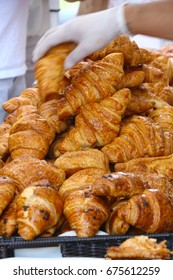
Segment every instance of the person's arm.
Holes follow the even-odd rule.
[[[83,58],[103,47],[117,36],[121,34],[143,34],[173,40],[173,34],[172,30],[173,22],[173,0],[164,0],[166,1],[161,1],[143,4],[138,4],[130,5],[132,4],[123,5],[102,11],[76,17],[73,19],[63,24],[48,30],[46,33],[37,44],[33,54],[33,61],[36,61],[45,54],[47,50],[56,45],[66,42],[72,41],[77,43],[77,46],[67,57],[64,64],[65,69],[72,67]]]
[[[125,6],[125,16],[127,24],[128,24],[129,30],[133,35],[140,34],[147,35],[155,37],[159,37],[167,39],[173,40],[173,28],[172,30],[173,22],[173,1],[169,0],[170,1],[150,2],[152,3],[142,4],[130,4]]]

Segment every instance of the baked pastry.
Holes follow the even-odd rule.
[[[146,63],[148,63],[153,60],[153,56],[152,52],[142,48],[139,48],[135,41],[131,41],[129,37],[125,35],[121,35],[119,36],[118,36],[104,47],[101,49],[95,52],[89,56],[89,59],[94,60],[102,59],[102,58],[111,53],[122,52],[124,56],[125,61],[125,65],[131,66],[135,66],[140,65]]]
[[[77,114],[81,106],[91,102],[95,102],[100,101],[105,98],[114,94],[116,87],[121,80],[123,76],[124,72],[123,68],[124,64],[124,58],[122,53],[112,53],[101,60],[89,63],[86,67],[82,68],[75,77],[71,80],[71,84],[65,88],[64,93],[64,98],[61,98],[57,107],[57,113],[60,119],[68,118]]]
[[[106,98],[98,102],[92,102],[85,105],[81,107],[80,112],[75,119],[75,124],[73,128],[69,130],[69,133],[66,133],[65,137],[60,141],[56,144],[56,148],[60,154],[63,153],[78,150],[84,150],[84,149],[97,146],[97,147],[102,146],[111,142],[114,137],[118,135],[120,128],[121,120],[123,116],[130,99],[131,95],[130,90],[126,88],[118,91],[112,96]],[[57,153],[55,150],[54,148],[55,153]]]
[[[66,86],[69,85],[68,79],[64,76],[64,72],[65,72],[63,64],[66,57],[75,47],[75,43],[65,43],[56,46],[50,49],[43,57],[39,59],[35,65],[34,74],[35,72],[35,77],[37,81],[39,90],[40,90],[41,102],[42,103],[49,100],[54,99],[58,99],[62,97],[63,91]]]
[[[8,177],[4,176],[0,176],[0,215],[1,215],[3,211],[8,205],[12,200],[14,197],[16,190],[16,186],[14,181]]]
[[[173,107],[170,106],[170,107],[154,110],[150,111],[148,115],[154,122],[158,123],[163,130],[169,132],[173,134]]]
[[[16,206],[17,195],[15,195],[11,202],[8,205],[1,215],[0,218],[0,236],[11,237],[17,230],[17,222],[16,218],[17,204]]]
[[[36,107],[39,105],[40,99],[40,93],[38,88],[36,87],[32,87],[30,88],[26,88],[23,92],[22,91],[18,97],[14,97],[8,100],[2,104],[3,109],[10,114],[11,113],[12,113],[20,107],[26,105],[32,105]]]
[[[9,154],[9,148],[8,141],[10,133],[11,125],[7,123],[2,122],[4,123],[0,124],[0,159],[4,160]]]
[[[25,155],[18,157],[5,164],[0,170],[0,175],[3,176],[7,176],[14,180],[14,181],[19,192],[21,191],[29,185],[33,183],[41,180],[46,179],[48,180],[50,185],[57,189],[64,181],[65,179],[65,173],[62,169],[58,169],[58,168],[49,164],[44,160],[40,160],[36,158],[32,157],[28,155]]]
[[[129,238],[128,238],[124,241],[118,246],[112,246],[107,248],[105,257],[106,259],[117,260],[140,260],[159,259],[170,259],[171,257],[171,251],[167,248],[166,244],[166,240],[164,240],[159,243],[158,243],[157,239],[148,237],[149,236],[139,235],[141,236],[137,236]]]
[[[122,163],[116,163],[114,167],[115,171],[132,172],[136,173],[137,172],[141,172],[155,174],[160,174],[167,175],[170,180],[173,180],[173,154],[166,156],[155,157],[139,158],[138,158]]]
[[[125,162],[135,158],[146,157],[166,156],[173,153],[173,135],[168,132],[164,132],[162,128],[150,118],[148,117],[134,115],[123,121],[121,129],[118,137],[115,137],[111,143],[106,145],[102,148],[102,152],[108,157],[109,161],[114,163],[121,162]]]
[[[70,225],[71,229],[75,231],[78,237],[91,237],[95,235],[98,231],[103,223],[108,219],[109,213],[109,207],[106,201],[103,199],[99,197],[91,195],[90,194],[87,190],[83,189],[81,190],[77,190],[73,192],[70,193],[65,200],[64,205],[64,213]]]
[[[59,193],[63,201],[65,201],[66,197],[71,193],[79,189],[83,189],[87,187],[88,185],[89,187],[93,184],[96,179],[100,178],[105,174],[105,170],[97,168],[86,168],[84,169],[79,171],[75,173],[65,180],[59,188]]]
[[[12,158],[25,154],[31,155],[41,159],[45,158],[49,148],[50,143],[52,142],[55,136],[55,132],[49,124],[46,119],[42,117],[36,110],[34,113],[32,106],[29,106],[29,110],[24,114],[23,112],[24,108],[27,108],[27,104],[26,106],[22,106],[22,113],[20,113],[20,107],[19,110],[19,115],[17,115],[16,119],[10,130],[9,141],[8,139],[9,149]]]
[[[57,224],[58,220],[59,220],[63,210],[63,204],[60,198],[58,191],[52,187],[45,183],[40,183],[37,185],[31,185],[26,188],[18,195],[16,203],[17,203],[17,217],[18,233],[23,239],[28,240],[33,240],[34,238],[47,230]]]
[[[65,172],[67,177],[70,176],[80,170],[88,168],[95,168],[104,170],[105,172],[109,172],[109,163],[107,158],[100,150],[96,149],[85,149],[87,150],[71,152],[67,152],[61,155],[60,156],[60,157],[55,160],[54,165]]]
[[[173,196],[169,196],[161,191],[156,189],[145,189],[142,194],[136,195],[131,197],[126,204],[119,208],[117,213],[120,218],[131,225],[148,233],[173,232],[173,217],[172,213],[173,205]]]

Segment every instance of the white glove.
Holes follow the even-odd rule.
[[[116,7],[102,11],[81,16],[77,16],[73,19],[63,24],[53,28],[49,29],[39,41],[33,53],[33,61],[35,62],[45,54],[48,49],[61,43],[70,42],[76,42],[78,45],[67,57],[64,64],[64,68],[66,69],[70,68],[85,57],[101,48],[117,36],[117,35],[129,33],[126,23],[124,15],[124,5]]]

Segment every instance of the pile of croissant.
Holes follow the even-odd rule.
[[[26,88],[18,97],[12,98],[2,105],[7,114],[4,122],[0,124],[0,235],[8,237],[17,234],[26,240],[32,240],[39,236],[44,237],[55,235],[71,230],[76,232],[77,237],[92,237],[101,229],[109,234],[150,233],[173,232],[173,58],[171,53],[172,49],[150,50],[139,48],[137,44],[127,36],[122,35],[117,37],[103,48],[90,55],[70,69],[64,71],[63,64],[66,57],[74,49],[76,45],[70,42],[53,47],[35,64],[35,77],[37,84],[30,88]]]

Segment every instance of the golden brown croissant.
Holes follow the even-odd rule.
[[[145,74],[143,70],[142,69],[136,70],[130,67],[131,68],[124,69],[124,77],[123,75],[122,79],[117,86],[117,89],[126,88],[130,88],[139,86],[144,82]]]
[[[127,200],[124,199],[119,201],[112,206],[110,208],[110,214],[107,221],[106,221],[105,225],[105,229],[108,234],[121,235],[122,235],[126,234],[130,227],[130,225],[120,218],[118,217],[117,212],[119,208],[127,203]]]
[[[4,102],[2,106],[5,111],[9,113],[11,113],[18,109],[20,107],[24,105],[32,105],[36,107],[37,107],[40,101],[40,96],[39,89],[36,87],[32,87],[34,88],[27,88],[17,97],[12,98],[5,102]]]
[[[31,185],[26,188],[18,195],[17,200],[17,215],[18,233],[23,239],[28,240],[32,240],[43,232],[57,224],[58,220],[59,220],[63,210],[63,204],[60,198],[58,191],[53,188],[47,184],[40,184],[36,185]]]
[[[63,201],[64,201],[69,194],[79,189],[82,189],[87,187],[88,186],[90,187],[94,182],[97,179],[102,177],[105,173],[106,172],[102,169],[96,168],[86,168],[75,173],[65,180],[62,184],[59,189],[59,193]]]
[[[86,67],[82,68],[75,77],[71,80],[71,84],[64,90],[64,96],[59,102],[57,109],[57,113],[60,119],[68,118],[76,114],[79,110],[81,106],[91,102],[96,102],[100,101],[106,97],[113,95],[115,93],[115,89],[117,85],[121,80],[124,73],[123,69],[124,63],[123,53],[113,53],[98,61],[89,63]]]
[[[0,215],[1,215],[3,211],[8,205],[12,200],[14,197],[16,190],[16,186],[14,181],[8,177],[4,176],[0,176]]]
[[[163,54],[165,53],[161,53],[157,55],[156,58],[153,59],[150,63],[150,65],[157,68],[162,70],[168,78],[168,83],[171,84],[173,79],[173,59],[167,55]]]
[[[140,194],[147,188],[148,189],[155,189],[159,190],[168,195],[173,195],[173,185],[170,181],[168,176],[161,174],[155,174],[140,172],[136,173],[128,172],[122,172],[118,171],[120,172],[114,172],[107,174],[95,180],[92,186],[92,194],[102,196],[120,197],[124,198],[128,198],[135,195]]]
[[[91,195],[84,189],[80,190],[77,190],[69,194],[66,199],[64,203],[64,213],[69,223],[72,230],[75,230],[78,237],[91,237],[95,235],[98,231],[103,223],[108,219],[109,213],[109,208],[107,203],[108,202],[103,199],[99,197]]]
[[[134,260],[139,260],[160,259],[170,259],[171,257],[171,253],[169,249],[167,248],[166,244],[166,240],[164,240],[159,243],[158,244],[157,239],[151,238],[147,236],[141,235],[142,236],[137,236],[129,238],[128,238],[123,242],[122,242],[120,246],[112,246],[107,248],[105,257],[106,259],[117,260],[129,260],[127,259]]]
[[[138,158],[128,161],[124,163],[119,163],[115,164],[114,169],[115,167],[115,171],[132,172],[140,172],[162,174],[167,175],[172,181],[173,179],[173,154],[170,154],[172,155],[158,157]]]
[[[173,231],[173,196],[169,196],[160,191],[156,189],[145,189],[143,193],[138,195],[133,196],[129,199],[127,203],[118,209],[118,216],[123,220],[131,225],[148,233],[171,232]]]
[[[92,149],[88,149],[81,151],[69,152],[63,153],[65,154],[60,155],[60,157],[55,160],[54,165],[59,168],[65,171],[66,175],[70,176],[80,170],[88,168],[96,168],[104,170],[105,172],[109,172],[109,163],[107,158],[100,150],[90,148]]]
[[[106,145],[102,148],[102,152],[108,157],[109,161],[114,163],[119,162],[125,162],[135,158],[144,157],[148,157],[163,156],[168,155],[173,153],[173,135],[168,132],[164,132],[162,128],[148,117],[134,115],[131,117],[127,118],[121,128],[119,136],[114,138],[114,139],[111,143]]]
[[[101,196],[122,197],[128,198],[134,195],[142,193],[145,188],[145,184],[144,183],[140,178],[140,177],[133,173],[118,172],[114,173],[106,174],[100,178],[96,179],[92,186],[92,193],[95,195]]]
[[[9,154],[9,147],[8,142],[10,133],[11,125],[3,122],[4,123],[0,124],[0,159],[4,160]]]
[[[156,82],[158,83],[143,83],[143,87],[148,90],[149,93],[154,95],[156,97],[166,102],[172,106],[173,104],[173,87],[171,86],[165,86],[165,84],[161,82]]]
[[[157,122],[164,131],[167,131],[173,134],[173,107],[169,107],[165,108],[154,110],[150,112],[149,112],[148,116],[155,122]]]
[[[57,113],[58,100],[52,99],[52,100],[45,102],[39,107],[38,111],[41,116],[46,119],[49,124],[54,130],[58,134],[66,130],[68,126],[69,122],[68,120],[62,120],[64,121],[59,120]]]
[[[155,100],[150,98],[146,98],[141,95],[136,96],[133,92],[134,88],[133,90],[132,88],[131,97],[127,105],[127,107],[124,114],[124,117],[130,116],[130,115],[146,113],[152,109],[155,108]],[[170,106],[167,104],[166,104],[166,105]]]
[[[125,35],[122,35],[118,36],[104,47],[90,55],[89,58],[92,60],[96,60],[101,59],[107,55],[111,53],[120,52],[122,52],[124,56],[126,65],[135,66],[145,63],[149,63],[153,58],[153,56],[151,52],[145,49],[139,48],[135,41],[131,41],[129,37]]]
[[[46,119],[42,117],[37,111],[33,112],[32,106],[29,106],[30,109],[24,114],[23,112],[17,116],[15,121],[10,130],[10,134],[8,143],[9,145],[9,149],[12,159],[20,155],[25,154],[31,155],[41,159],[45,158],[49,148],[50,143],[54,140],[55,132],[49,124]],[[22,110],[28,106],[22,106]],[[20,107],[18,110],[20,111]]]
[[[0,170],[0,175],[3,176],[7,176],[14,180],[19,191],[21,191],[30,184],[39,181],[43,179],[47,179],[51,185],[55,188],[57,188],[64,182],[65,178],[65,174],[63,170],[50,165],[44,160],[40,160],[36,158],[32,157],[28,155],[23,155],[12,160],[8,163],[5,164]]]
[[[81,150],[92,147],[99,146],[103,146],[111,142],[114,137],[118,135],[120,128],[121,119],[125,111],[131,95],[130,90],[126,88],[118,91],[112,96],[106,98],[99,102],[95,102],[87,104],[81,107],[80,113],[76,116],[75,121],[75,125],[65,136],[62,141],[56,144],[56,149],[60,153],[62,153],[70,151]],[[55,150],[54,148],[54,153],[58,153]]]
[[[66,43],[58,45],[52,48],[36,63],[35,68],[35,77],[38,83],[38,87],[40,91],[41,99],[42,103],[51,99],[58,99],[62,96],[62,92],[67,85],[69,85],[68,79],[64,76],[64,66],[63,66],[66,56],[74,49],[75,45],[74,43]]]
[[[15,195],[13,199],[8,205],[0,217],[0,235],[3,236],[9,237],[13,235],[17,229],[17,222],[16,218],[17,204],[16,206],[17,195]]]

